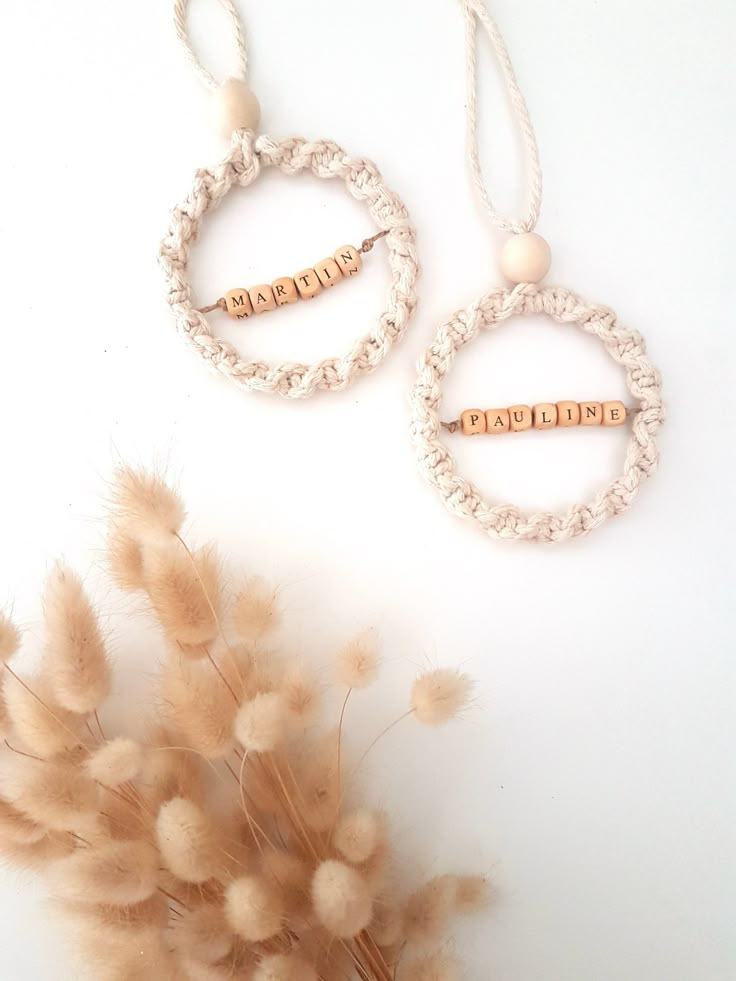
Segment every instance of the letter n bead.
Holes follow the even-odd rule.
[[[461,425],[463,434],[468,435],[482,434],[486,432],[486,416],[484,411],[479,409],[470,409],[462,412],[461,417]]]
[[[343,276],[347,278],[359,272],[362,266],[362,260],[359,252],[353,246],[347,245],[337,250],[334,254],[334,258]]]
[[[602,418],[602,407],[601,403],[595,402],[580,402],[580,425],[585,426],[596,426],[601,424]]]

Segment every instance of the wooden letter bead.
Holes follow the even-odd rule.
[[[253,309],[247,289],[234,289],[229,291],[225,295],[226,308],[229,316],[239,319],[243,319],[248,317],[253,313]]]
[[[557,424],[557,406],[553,403],[542,403],[534,405],[533,410],[533,420],[534,428],[540,430],[554,428]]]
[[[626,409],[623,403],[619,401],[607,401],[602,404],[602,422],[603,426],[618,426],[624,424],[626,420]]]
[[[282,277],[272,282],[272,288],[276,305],[283,305],[297,302],[298,298],[298,294],[294,280],[290,277]]]
[[[557,409],[557,425],[561,427],[569,427],[579,425],[580,421],[580,408],[579,403],[571,401],[562,401],[556,403]]]
[[[601,403],[595,402],[582,402],[580,405],[581,418],[580,419],[580,425],[587,426],[596,426],[601,424],[602,418],[602,408]]]
[[[255,313],[261,313],[275,309],[276,303],[272,288],[267,283],[250,288],[249,293],[252,306]]]
[[[362,266],[362,259],[360,253],[353,246],[347,245],[337,250],[334,254],[334,258],[343,276],[347,278],[359,272]]]
[[[527,405],[514,405],[509,407],[510,430],[515,432],[529,430],[532,425],[532,409]]]
[[[466,435],[482,434],[486,432],[486,416],[482,409],[470,409],[462,412],[461,418],[462,432]]]
[[[486,410],[486,432],[489,434],[500,434],[509,431],[510,423],[509,410],[504,408]]]
[[[315,264],[315,270],[321,284],[325,289],[333,286],[343,278],[340,272],[340,268],[334,258],[328,257]]]
[[[297,289],[301,298],[307,300],[311,299],[319,293],[322,288],[318,276],[314,269],[308,268],[296,273],[294,277]]]

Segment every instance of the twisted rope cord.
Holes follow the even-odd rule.
[[[550,543],[588,533],[609,517],[622,513],[631,505],[643,481],[656,470],[658,459],[655,436],[665,416],[659,375],[647,357],[642,335],[623,326],[608,308],[587,303],[570,290],[522,284],[512,289],[494,288],[465,310],[457,313],[439,329],[437,337],[420,362],[419,376],[411,392],[412,416],[411,434],[422,472],[429,483],[436,487],[448,510],[475,521],[492,538]],[[512,504],[490,505],[475,485],[457,474],[453,456],[440,439],[441,430],[438,414],[442,379],[449,370],[458,351],[477,336],[481,329],[497,328],[513,315],[545,313],[559,323],[575,324],[600,339],[611,357],[625,368],[628,388],[641,407],[634,417],[622,475],[603,488],[589,504],[575,504],[562,514],[543,512],[527,516]]]
[[[187,12],[188,0],[174,0],[174,23],[177,36],[191,64],[206,86],[212,89],[217,88],[218,84],[215,78],[201,63],[192,45],[187,28]],[[230,17],[237,47],[240,76],[245,79],[247,75],[247,53],[244,30],[239,14],[232,0],[220,0],[221,4]]]
[[[308,141],[297,137],[280,142],[244,131],[234,133],[228,154],[215,168],[197,171],[190,194],[173,211],[169,229],[161,244],[159,258],[167,286],[167,298],[175,317],[178,331],[187,344],[215,370],[243,389],[274,392],[289,398],[306,398],[318,390],[340,390],[361,374],[373,371],[403,334],[416,305],[416,280],[418,273],[415,233],[403,202],[385,184],[375,165],[366,159],[350,157],[332,141]],[[204,216],[221,201],[232,187],[252,185],[264,166],[274,166],[290,176],[307,169],[320,178],[341,178],[352,197],[365,203],[376,225],[385,232],[391,278],[386,308],[372,331],[355,340],[345,354],[312,364],[289,362],[272,367],[262,361],[245,361],[231,345],[213,336],[205,315],[193,306],[188,271],[190,250]]]
[[[480,198],[491,221],[502,231],[518,233],[533,230],[538,220],[542,193],[542,176],[537,142],[526,103],[519,87],[505,42],[495,22],[488,13],[481,0],[461,0],[465,18],[467,98],[466,105],[466,129],[467,151],[473,179]],[[504,215],[495,207],[486,187],[480,161],[477,134],[477,84],[476,39],[479,24],[485,29],[495,52],[507,90],[512,108],[521,134],[527,160],[528,178],[528,208],[526,217],[518,220]]]

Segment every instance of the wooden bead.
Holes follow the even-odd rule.
[[[601,424],[602,420],[602,405],[598,402],[583,402],[579,404],[581,416],[580,421],[580,425],[585,426],[596,426]]]
[[[315,264],[314,268],[321,284],[325,289],[333,286],[343,278],[340,272],[340,268],[334,258],[328,257]]]
[[[510,430],[515,432],[529,430],[532,425],[532,409],[527,405],[514,405],[509,407],[509,411]]]
[[[291,277],[280,277],[272,283],[272,288],[276,305],[282,305],[294,303],[298,301],[298,295],[295,282]]]
[[[345,245],[334,252],[334,258],[342,275],[347,278],[359,272],[362,267],[362,259],[360,254],[357,249],[350,245]]]
[[[322,288],[318,276],[314,269],[308,268],[296,273],[294,277],[297,289],[301,298],[307,300],[311,299],[319,293]]]
[[[557,408],[555,403],[540,403],[533,406],[533,424],[535,429],[541,430],[553,428],[557,425]]]
[[[251,288],[249,291],[250,300],[255,313],[260,313],[272,310],[276,307],[276,303],[271,285],[263,284]]]
[[[624,424],[626,420],[626,408],[621,401],[608,401],[602,403],[602,425],[610,427]]]
[[[247,318],[253,313],[253,309],[248,290],[240,288],[229,290],[225,295],[226,308],[229,315],[234,318],[241,319]]]
[[[233,132],[241,129],[256,130],[260,120],[260,106],[256,97],[243,80],[236,78],[229,78],[215,92],[213,98],[213,120],[217,128],[225,138],[229,138]]]
[[[556,403],[557,409],[557,425],[560,427],[569,427],[579,425],[580,421],[580,407],[577,402],[569,401],[561,401]]]
[[[510,423],[509,410],[504,408],[486,410],[486,432],[489,434],[500,434],[509,431]]]
[[[514,235],[508,239],[503,248],[501,258],[501,269],[505,276],[514,283],[535,283],[543,279],[549,270],[551,262],[551,255],[549,245],[543,237],[533,232],[525,232]]]
[[[482,409],[470,409],[462,412],[461,417],[462,434],[468,435],[481,434],[486,432],[486,416]]]

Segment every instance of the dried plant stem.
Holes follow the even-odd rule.
[[[103,740],[107,740],[105,734],[101,725],[97,709],[94,709],[94,717],[101,736]]]
[[[6,745],[13,753],[41,762],[46,762],[42,758],[17,749],[12,746],[5,737],[4,741]]]
[[[382,739],[394,728],[403,721],[411,716],[415,713],[415,709],[411,709],[396,719],[377,735],[364,752],[355,767],[351,775],[351,779],[354,777],[371,751],[378,743]]]
[[[3,666],[16,681],[38,702],[59,725],[71,735],[76,743],[80,743],[81,741],[78,734],[74,732],[67,725],[61,721],[49,707],[30,687],[23,679],[22,680],[6,662]]]
[[[189,912],[191,911],[191,908],[183,901],[160,886],[157,886],[157,891],[172,901],[180,905]]]
[[[223,683],[225,685],[235,701],[236,705],[240,704],[238,697],[234,690],[223,674],[206,645],[203,645],[207,657],[211,664]]]
[[[349,688],[344,699],[340,715],[338,727],[337,750],[337,788],[338,788],[335,820],[332,828],[330,832],[330,841],[331,841],[342,804],[342,775],[341,771],[342,767],[342,743],[343,727],[347,706],[353,689]]]

